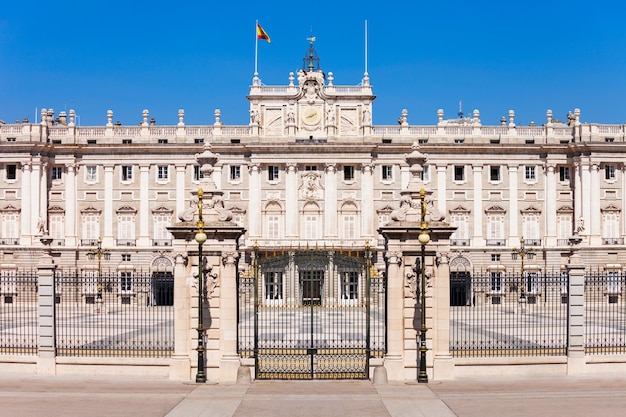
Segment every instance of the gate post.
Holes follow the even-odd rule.
[[[221,381],[233,382],[237,381],[240,364],[240,358],[237,352],[237,263],[239,255],[234,244],[226,245],[222,242],[224,249],[222,252],[222,265],[220,269],[221,284],[220,301],[220,353],[219,372]]]
[[[579,243],[570,238],[570,242],[572,245],[572,250],[567,267],[569,279],[568,288],[569,303],[568,304],[568,329],[567,352],[567,374],[580,374],[584,373],[586,364],[585,353],[585,305],[584,301],[585,295],[585,265],[582,260],[575,247]]]
[[[401,268],[402,258],[402,252],[400,246],[389,245],[385,254],[387,265],[387,318],[387,353],[384,360],[384,367],[387,372],[387,380],[400,381],[405,379],[404,372],[404,286],[403,268]]]
[[[434,354],[433,363],[433,379],[440,380],[454,379],[454,365],[453,358],[450,352],[450,271],[447,253],[440,252],[438,255],[438,264],[436,276],[436,284],[433,284],[434,292],[434,309],[433,313],[434,323],[433,350]]]
[[[175,257],[174,278],[174,351],[170,363],[169,379],[191,379],[190,373],[191,365],[189,353],[190,352],[189,323],[189,316],[191,296],[188,283],[186,277],[186,264],[187,258],[181,253],[177,253]]]
[[[56,374],[56,343],[55,334],[56,326],[55,281],[55,265],[52,257],[47,253],[40,258],[38,266],[38,320],[39,326],[37,368],[37,374],[43,374],[52,375]]]

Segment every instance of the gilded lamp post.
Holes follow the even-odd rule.
[[[532,248],[526,248],[523,236],[520,240],[520,248],[512,248],[512,259],[515,260],[519,257],[521,261],[521,282],[519,300],[519,304],[522,311],[525,311],[526,299],[525,279],[524,272],[525,274],[524,260],[525,258],[532,259],[535,254]]]
[[[427,330],[426,325],[426,277],[425,254],[426,246],[430,241],[430,237],[428,227],[428,223],[426,220],[426,213],[425,188],[420,188],[421,212],[420,234],[418,235],[418,240],[421,246],[421,260],[420,264],[421,268],[421,309],[420,344],[419,348],[420,356],[420,362],[418,378],[418,383],[428,383],[428,378],[426,370],[426,354],[427,350],[426,341],[426,334]]]
[[[98,263],[97,268],[97,297],[95,301],[97,303],[103,303],[102,290],[102,265],[101,261],[104,256],[104,260],[109,260],[111,255],[110,249],[102,248],[102,238],[100,237],[97,242],[97,247],[94,249],[90,249],[87,254],[88,259],[93,260],[97,258]]]
[[[204,224],[202,214],[202,202],[203,192],[202,188],[198,188],[198,214],[197,231],[195,235],[195,239],[198,244],[198,326],[197,328],[198,336],[197,355],[198,353],[197,362],[198,362],[196,380],[197,383],[206,383],[204,352],[205,354],[204,339],[203,316],[203,287],[204,275],[203,244],[207,241],[207,236],[204,230]]]

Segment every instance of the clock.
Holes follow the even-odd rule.
[[[318,124],[321,120],[321,116],[319,111],[316,107],[310,106],[304,109],[301,114],[302,120],[303,123],[310,126]]]

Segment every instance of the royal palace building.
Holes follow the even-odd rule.
[[[240,284],[266,256],[277,258],[265,264],[257,296],[268,305],[356,305],[365,292],[366,278],[390,276],[390,240],[406,241],[389,229],[409,221],[412,211],[428,210],[428,220],[441,231],[440,249],[448,261],[450,304],[478,305],[477,292],[465,278],[478,271],[543,273],[564,271],[575,240],[584,265],[602,271],[621,271],[626,264],[626,158],[626,125],[585,122],[581,110],[575,109],[560,120],[547,109],[545,121],[527,126],[517,125],[513,109],[496,124],[483,125],[478,109],[469,116],[448,117],[438,109],[431,125],[413,126],[406,110],[387,125],[372,125],[375,95],[367,72],[358,85],[336,85],[333,73],[321,70],[312,42],[299,72],[289,73],[284,85],[267,87],[255,73],[248,95],[250,122],[242,126],[223,125],[219,108],[207,125],[186,125],[184,109],[179,110],[177,125],[159,126],[145,109],[139,125],[121,125],[110,109],[102,126],[77,126],[75,113],[41,109],[41,120],[0,124],[0,269],[5,272],[32,269],[46,252],[59,270],[111,272],[120,274],[120,291],[131,295],[130,272],[159,273],[159,286],[180,289],[176,281],[180,271],[192,280],[199,261],[178,261],[177,256],[197,257],[198,204],[224,230],[205,221],[209,241],[215,232],[227,237],[207,250],[211,256],[223,244],[233,255],[232,278]],[[242,343],[241,298],[232,297],[232,311],[219,319],[236,321],[238,346],[230,346],[229,357],[222,349],[236,337],[223,332],[215,336],[222,347],[208,345],[207,364],[218,369],[247,349]],[[393,337],[403,338],[401,324],[393,324],[394,298],[420,288],[403,283],[387,287],[386,320],[377,343],[386,344],[381,361],[394,349],[407,356]],[[185,358],[179,375],[187,376],[195,365],[191,340],[174,351],[174,359]],[[176,304],[176,291],[171,298],[160,296],[151,288],[147,304]],[[349,262],[353,253],[368,258],[367,274]],[[492,282],[484,303],[496,303],[499,287]],[[429,267],[436,270],[440,259],[429,251]],[[402,264],[402,276],[409,279],[414,266]],[[328,257],[298,258],[308,250]],[[225,288],[224,276],[211,275],[222,282],[206,284]],[[195,328],[191,317],[186,331],[192,340]],[[520,247],[532,255],[520,264]],[[106,249],[107,259],[87,255]],[[529,279],[525,290],[541,295]],[[390,376],[406,374],[391,365]],[[418,264],[418,245],[409,263]],[[180,287],[194,295],[184,278]],[[429,349],[429,375],[434,362]],[[339,272],[328,275],[328,264]],[[448,346],[441,357],[448,360]]]

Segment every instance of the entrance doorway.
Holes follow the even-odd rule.
[[[467,306],[475,304],[473,299],[472,301],[471,277],[471,273],[464,271],[459,272],[450,272],[450,306]]]
[[[305,270],[300,272],[300,279],[302,295],[302,305],[321,305],[322,301],[322,290],[324,271],[322,270]]]

